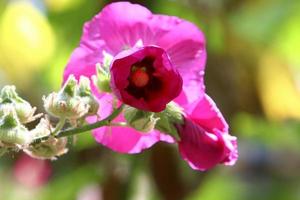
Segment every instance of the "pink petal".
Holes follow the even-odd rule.
[[[204,98],[201,99],[197,104],[193,111],[190,115],[191,118],[207,130],[210,131],[214,131],[212,130],[217,129],[223,132],[227,133],[229,128],[227,123],[219,110],[214,102],[209,96],[205,94]]]
[[[145,149],[150,147],[158,141],[162,141],[170,143],[174,143],[175,141],[171,136],[163,134],[157,131],[152,131],[148,133],[141,133],[132,128],[126,127],[116,126],[111,127],[104,127],[93,130],[93,134],[96,140],[96,141],[117,152],[124,153],[138,153]],[[102,98],[99,99],[100,108],[98,113],[102,119],[108,116],[112,111],[112,106],[113,96],[109,94],[105,94]],[[124,121],[124,118],[121,114],[114,122]],[[92,117],[87,120],[91,123],[97,121],[96,117]]]
[[[129,153],[131,154],[136,153],[140,153],[141,151],[150,147],[154,144],[159,141],[163,141],[171,143],[175,142],[173,138],[167,135],[162,134],[157,131],[153,131],[148,133],[141,133],[131,128],[125,127],[116,126],[112,127],[100,128],[105,130],[99,130],[97,129],[93,131],[93,134],[96,140],[96,141],[117,152],[122,153]]]
[[[142,6],[136,4],[132,4],[128,2],[118,2],[107,5],[96,18],[94,24],[97,28],[98,32],[101,34],[101,38],[105,41],[110,53],[114,55],[125,49],[133,47],[141,38],[145,45],[146,40],[151,40],[153,35],[148,25],[150,19],[152,14],[148,9]]]
[[[102,62],[102,54],[98,52],[95,52],[85,47],[80,46],[74,50],[64,72],[64,81],[66,81],[69,76],[69,75],[73,74],[76,78],[78,81],[80,77],[81,76],[91,77],[91,76],[95,74],[96,74],[96,63]]]
[[[184,160],[186,160],[190,166],[194,169],[199,170],[206,170],[211,168],[222,161],[223,161],[226,155],[224,154],[225,148],[224,141],[221,134],[215,134],[209,133],[196,124],[191,121],[190,119],[185,120],[185,124],[180,132],[181,140],[179,143],[179,150]]]
[[[228,134],[228,125],[213,101],[207,94],[206,96],[198,102],[193,111],[187,114],[184,125],[178,127],[181,140],[179,143],[179,150],[184,160],[186,160],[193,169],[202,170],[206,170],[211,168],[220,163],[224,163],[226,165],[234,165],[238,157],[237,142],[235,137]]]

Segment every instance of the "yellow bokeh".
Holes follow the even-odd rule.
[[[45,3],[47,7],[50,11],[58,12],[62,12],[73,8],[78,6],[79,5],[84,1],[81,0],[45,0]]]
[[[27,77],[31,74],[47,64],[53,55],[55,48],[55,37],[52,29],[45,16],[30,3],[26,1],[15,1],[7,5],[2,15],[0,23],[0,65],[9,78],[15,81],[22,81],[22,87],[26,81]]]
[[[275,54],[268,52],[261,58],[259,67],[258,68],[258,88],[263,107],[267,116],[272,119],[278,120],[291,119],[300,119],[300,92],[297,88],[295,82],[288,66],[280,57]]]

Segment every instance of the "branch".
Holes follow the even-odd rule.
[[[59,131],[55,137],[58,138],[70,136],[78,134],[84,132],[88,131],[101,127],[110,125],[111,121],[117,117],[122,111],[123,107],[123,106],[122,104],[121,106],[113,111],[109,116],[102,120],[91,124],[86,125],[81,127],[64,130]],[[37,139],[31,144],[36,144],[40,142],[49,138],[49,136],[48,136]]]

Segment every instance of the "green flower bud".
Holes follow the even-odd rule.
[[[34,144],[23,150],[25,153],[34,158],[41,159],[47,159],[56,160],[57,157],[67,153],[68,149],[66,148],[67,144],[67,138],[57,138],[51,137],[46,140],[41,142],[42,143]]]
[[[110,92],[112,91],[110,86],[110,82],[111,76],[110,78],[109,67],[107,71],[107,69],[104,64],[102,67],[99,63],[96,66],[97,72],[97,76],[93,76],[92,78],[94,83],[98,88],[100,91],[105,92]]]
[[[19,119],[22,124],[27,123],[35,120],[41,116],[42,114],[33,115],[35,114],[36,108],[31,106],[30,103],[29,103],[17,95],[15,86],[6,86],[1,90],[0,97],[0,117],[4,113],[8,106],[9,107],[14,107],[14,108]]]
[[[90,81],[88,78],[81,76],[80,79],[79,83],[78,94],[81,98],[83,102],[89,106],[88,112],[87,115],[93,115],[97,114],[99,107],[99,105],[97,101],[92,94],[90,87]]]
[[[134,128],[139,131],[144,132],[149,132],[153,130],[155,126],[155,125],[159,119],[160,118],[155,117],[155,113],[151,112],[148,112],[140,110],[137,109],[129,106],[126,106],[124,110],[124,115],[128,125]]]
[[[14,110],[10,110],[10,111],[7,110],[5,114],[1,117],[0,124],[0,141],[5,144],[8,143],[8,145],[15,144],[22,145],[26,145],[30,143],[33,139],[32,135],[30,133],[25,126],[24,126],[20,123],[18,118]]]
[[[179,136],[175,124],[183,124],[184,122],[183,115],[183,111],[180,106],[173,102],[168,103],[165,110],[161,112],[156,114],[156,116],[160,118],[156,124],[155,128],[160,131],[171,135],[177,139],[179,140]]]
[[[61,90],[57,93],[52,93],[46,97],[43,98],[44,103],[44,107],[47,112],[53,116],[60,118],[77,119],[82,117],[86,114],[87,114],[89,110],[89,106],[84,102],[82,100],[79,96],[76,96],[77,84],[77,82],[74,76],[70,76]]]

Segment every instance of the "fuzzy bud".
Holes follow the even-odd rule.
[[[1,117],[0,124],[0,141],[4,144],[13,145],[11,144],[24,145],[28,145],[33,139],[32,135],[30,133],[25,126],[22,125],[19,120],[14,110],[6,110],[6,113]]]
[[[41,142],[41,143],[36,144],[32,144],[32,145],[25,149],[23,149],[24,152],[30,156],[37,159],[47,159],[56,160],[57,157],[67,153],[68,149],[66,148],[67,144],[67,138],[57,138],[51,137],[46,140]]]
[[[169,134],[178,139],[179,139],[179,136],[175,124],[182,124],[184,123],[183,112],[180,106],[173,102],[169,102],[171,103],[168,103],[165,110],[161,112],[156,114],[156,116],[160,118],[156,124],[155,128],[162,132]]]
[[[3,114],[8,107],[12,107],[14,108],[19,119],[22,124],[24,124],[35,120],[41,116],[42,114],[33,115],[35,114],[36,108],[31,106],[30,103],[29,103],[20,97],[19,96],[16,92],[16,90],[15,86],[6,86],[1,90],[0,97],[0,115],[4,115]]]
[[[68,80],[66,82],[61,90],[57,93],[52,93],[46,97],[43,98],[45,110],[50,114],[53,116],[60,118],[77,119],[82,117],[86,114],[87,114],[89,110],[89,106],[84,102],[82,100],[79,96],[76,96],[77,84],[77,82],[74,76],[70,76]]]
[[[156,122],[160,119],[155,117],[155,113],[151,112],[148,112],[140,110],[137,109],[129,106],[125,106],[127,107],[124,110],[124,115],[128,125],[134,128],[139,131],[144,132],[148,132],[153,130],[155,126]]]

